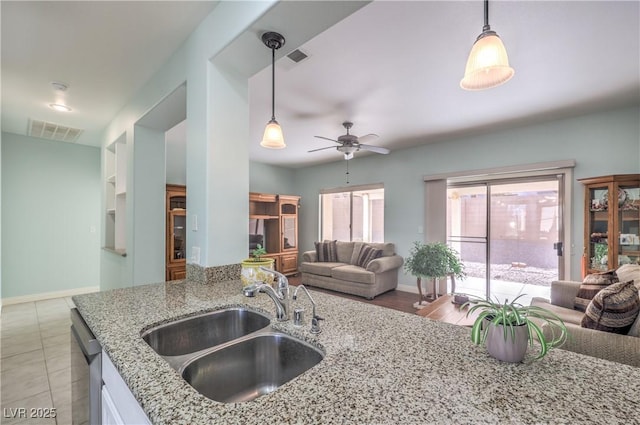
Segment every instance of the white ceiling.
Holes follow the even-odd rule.
[[[378,133],[380,139],[370,142],[393,150],[622,106],[640,104],[640,1],[490,1],[490,25],[502,37],[516,72],[514,78],[503,86],[480,92],[468,92],[458,88],[468,53],[483,24],[483,2],[477,1],[375,1],[299,46],[300,27],[313,25],[304,11],[312,2],[299,2],[299,21],[273,18],[263,29],[279,30],[289,41],[278,53],[280,57],[299,47],[310,57],[296,65],[285,57],[276,62],[276,116],[283,128],[288,148],[273,152],[259,146],[264,126],[271,116],[270,65],[249,79],[250,123],[250,159],[294,168],[343,158],[334,149],[311,153],[306,151],[332,144],[312,137],[318,135],[335,138],[344,133],[341,123],[346,120],[354,121],[353,134]],[[2,2],[2,130],[24,135],[30,117],[86,129],[78,143],[99,143],[99,133],[135,93],[173,53],[217,2]],[[68,115],[51,111],[46,105],[56,99],[49,84],[56,79],[70,84],[65,100],[75,110]],[[252,56],[257,52],[265,56],[250,58],[254,62],[270,64],[270,52],[254,35],[244,38],[257,44],[252,51],[223,52],[232,56]]]
[[[503,86],[480,92],[468,92],[459,87],[469,51],[483,24],[483,3],[479,1],[375,1],[299,47],[310,57],[296,65],[285,57],[276,63],[276,117],[283,129],[287,148],[282,151],[270,151],[258,146],[263,130],[271,115],[270,66],[250,78],[251,144],[251,157],[263,162],[292,166],[300,166],[341,159],[343,155],[331,149],[312,153],[306,151],[332,144],[312,136],[319,135],[335,139],[346,132],[340,124],[346,120],[354,121],[353,134],[377,133],[380,139],[369,143],[387,147],[392,150],[596,111],[640,102],[640,10],[638,1],[490,1],[489,22],[505,43],[516,76]],[[297,47],[285,45],[286,54]]]
[[[1,1],[2,84],[2,131],[25,135],[31,118],[85,130],[77,143],[100,146],[101,132],[127,102],[170,57],[217,4],[217,1],[188,2],[180,1],[71,1],[67,2],[45,1]],[[70,86],[63,96],[65,103],[74,110],[68,113],[54,111],[47,106],[58,97],[49,83],[60,80]]]

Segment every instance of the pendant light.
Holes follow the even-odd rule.
[[[267,32],[262,35],[262,41],[272,52],[272,116],[265,129],[262,141],[261,141],[260,145],[266,148],[275,149],[281,149],[286,147],[284,141],[282,129],[275,118],[275,51],[285,44],[285,39],[281,34],[274,32]]]
[[[466,66],[464,78],[460,82],[461,88],[468,90],[481,90],[495,87],[504,83],[511,79],[514,74],[514,69],[509,66],[508,58],[505,47],[496,32],[491,30],[489,25],[488,8],[488,0],[484,0],[484,24],[482,33],[478,36],[471,50]]]

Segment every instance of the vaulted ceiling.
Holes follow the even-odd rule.
[[[343,121],[354,121],[353,134],[377,133],[380,137],[371,143],[393,150],[613,108],[640,104],[640,2],[634,1],[490,1],[490,25],[503,39],[516,76],[501,87],[479,92],[463,91],[459,86],[469,51],[483,24],[482,1],[373,1],[303,44],[287,43],[278,53],[276,68],[276,117],[283,127],[287,148],[275,152],[259,147],[264,126],[271,116],[271,83],[270,52],[256,37],[252,54],[263,54],[264,68],[249,78],[250,124],[250,155],[252,160],[291,167],[342,160],[342,154],[332,149],[311,153],[307,151],[332,144],[313,137],[317,135],[334,138],[344,134]],[[95,143],[101,131],[134,94],[171,55],[218,2],[2,2],[2,130],[25,135],[30,119],[50,121],[86,130],[77,143]],[[70,85],[63,99],[75,110],[67,115],[49,109],[57,95],[49,84],[58,79]],[[285,21],[276,29],[286,37],[307,20],[302,1],[299,22]],[[309,56],[298,64],[284,56],[297,48]]]

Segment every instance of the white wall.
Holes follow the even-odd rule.
[[[417,232],[424,221],[424,175],[560,160],[575,159],[574,179],[611,174],[640,173],[640,148],[639,107],[633,107],[560,120],[538,125],[396,151],[388,155],[371,155],[350,160],[350,180],[352,185],[383,182],[385,189],[385,239],[396,244],[397,253],[407,256],[413,241],[422,240],[424,235]],[[320,189],[344,186],[344,161],[295,170],[295,190],[304,200],[299,221],[300,251],[312,249],[318,230],[318,194]],[[579,278],[580,257],[583,249],[583,189],[579,182],[573,181],[573,211],[567,213],[572,230],[572,240],[567,242],[566,254],[571,255],[571,277]],[[401,274],[400,282],[412,286],[415,280],[411,277]]]
[[[102,186],[100,180],[100,149],[92,147],[46,140],[7,133],[2,133],[2,266],[2,299],[39,294],[75,290],[79,288],[95,287],[99,286],[100,230],[100,195]]]

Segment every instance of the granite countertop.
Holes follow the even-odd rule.
[[[640,423],[640,412],[637,402],[640,391],[640,369],[561,350],[553,350],[541,361],[519,364],[500,363],[487,355],[485,348],[474,346],[470,341],[468,328],[443,323],[413,315],[313,291],[319,314],[325,318],[321,323],[322,333],[313,337],[307,327],[295,328],[291,322],[271,324],[276,328],[303,338],[321,348],[326,354],[322,362],[273,392],[246,403],[219,403],[202,396],[190,386],[140,338],[140,331],[153,325],[196,312],[242,305],[274,315],[273,301],[263,294],[248,299],[240,293],[241,284],[238,280],[208,284],[192,282],[162,283],[77,296],[72,299],[153,424],[448,424],[510,423],[515,424],[623,424]],[[310,319],[310,305],[304,296],[298,299],[308,311],[304,319]]]

